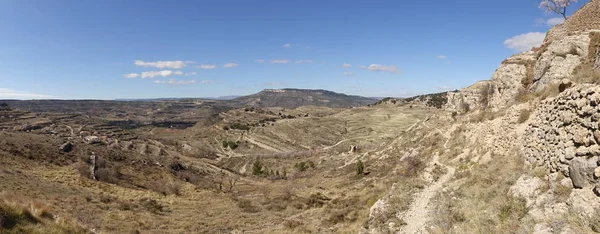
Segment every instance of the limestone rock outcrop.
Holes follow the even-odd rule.
[[[488,96],[486,93],[490,86],[490,81],[479,81],[470,86],[455,92],[447,92],[447,102],[444,108],[449,111],[466,112],[482,108],[482,103],[485,103]]]
[[[514,55],[504,61],[494,73],[489,81],[485,81],[489,87],[487,93],[481,90],[474,92],[472,86],[448,94],[448,103],[445,108],[450,111],[456,111],[466,104],[473,109],[484,107],[496,110],[510,106],[521,92],[534,92],[542,90],[550,83],[571,77],[580,65],[587,64],[600,68],[600,1],[591,1],[570,17],[562,24],[555,26],[548,32],[543,44],[539,47],[532,50]],[[483,103],[472,103],[477,100]]]
[[[571,76],[576,68],[584,62],[588,56],[588,50],[590,42],[590,36],[589,32],[584,32],[576,35],[566,36],[562,38],[558,38],[543,45],[540,49],[540,53],[533,68],[533,84],[532,91],[537,91],[542,89],[549,83],[556,80],[560,80]]]

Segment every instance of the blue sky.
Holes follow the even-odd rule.
[[[251,94],[266,88],[316,88],[366,96],[407,96],[465,87],[479,80],[488,79],[504,58],[538,43],[558,15],[546,13],[538,8],[539,1],[508,0],[504,1],[465,0],[461,1],[434,0],[426,1],[336,1],[223,0],[217,1],[187,0],[168,1],[108,0],[63,0],[59,1],[3,0],[0,5],[0,99],[12,98],[27,99],[37,98],[92,99],[180,97],[208,97]],[[587,1],[581,1],[570,8],[570,13]]]

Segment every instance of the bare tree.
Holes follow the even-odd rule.
[[[229,192],[233,192],[234,187],[238,180],[238,178],[234,176],[230,176],[229,178],[228,176],[229,188]]]
[[[539,7],[545,10],[548,12],[554,12],[561,15],[566,19],[567,19],[566,12],[568,6],[573,3],[577,2],[577,0],[544,0],[540,3]]]

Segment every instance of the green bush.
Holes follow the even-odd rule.
[[[263,167],[262,163],[258,160],[256,160],[253,164],[252,170],[252,174],[256,176],[259,176],[263,174],[264,173],[263,168]]]
[[[239,145],[235,142],[231,141],[223,141],[223,147],[225,148],[229,148],[233,150],[235,150],[238,146]]]
[[[235,123],[229,126],[230,129],[244,130],[246,131],[250,130],[251,127],[247,125],[239,123]]]
[[[315,165],[313,161],[309,160],[308,161],[304,161],[299,163],[294,164],[294,168],[300,172],[303,172],[309,169],[310,168],[315,168]]]
[[[356,164],[356,171],[357,175],[360,175],[364,173],[364,163],[360,160],[358,160]]]

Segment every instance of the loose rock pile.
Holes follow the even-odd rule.
[[[571,179],[575,188],[582,188],[587,185],[598,183],[598,178],[593,174],[598,166],[598,159],[600,155],[600,87],[588,85],[577,85],[553,98],[542,101],[540,107],[535,111],[534,118],[525,131],[524,142],[524,154],[530,162],[545,166],[551,172],[560,172]]]

